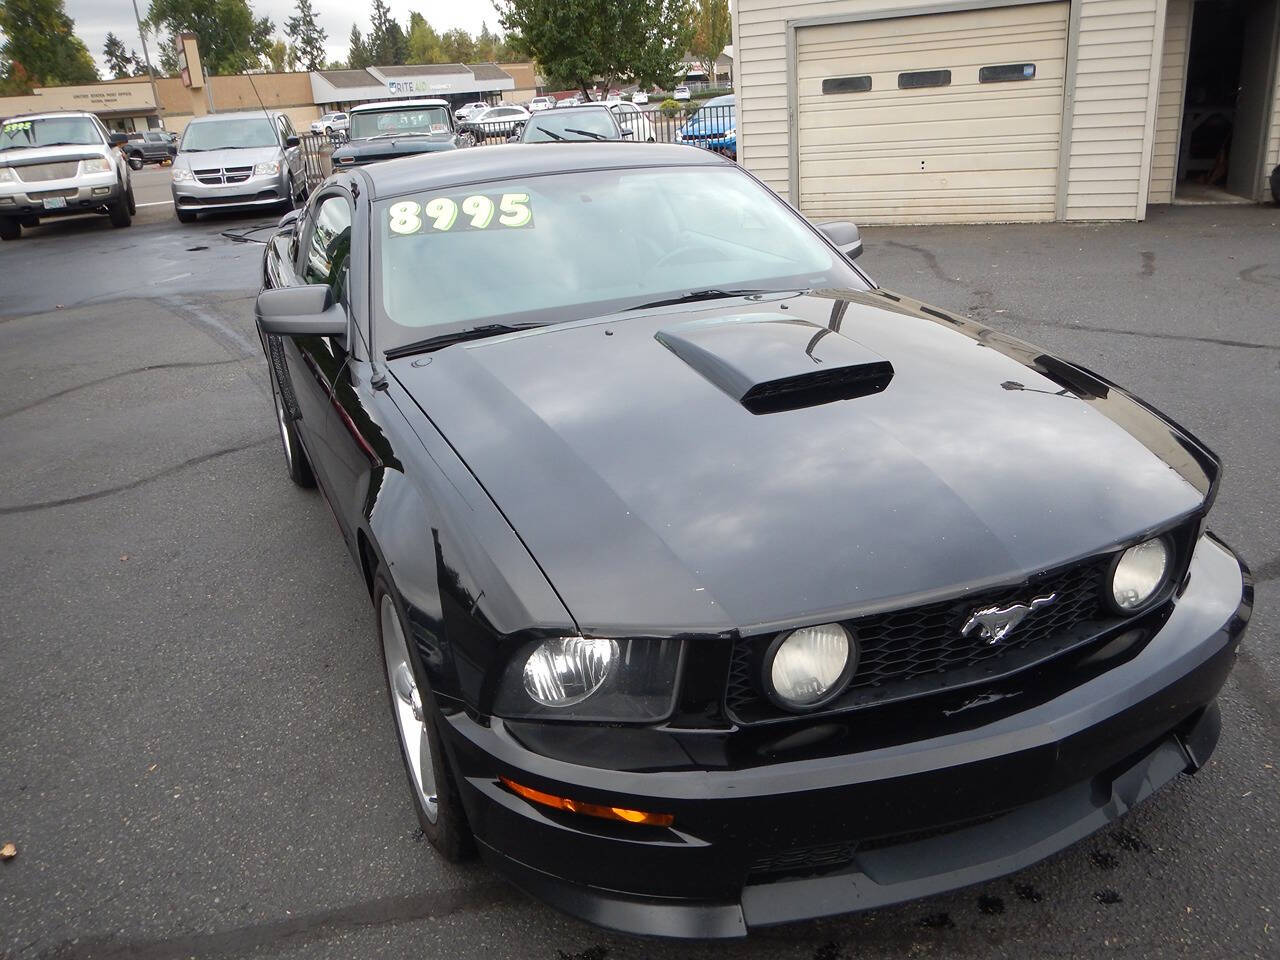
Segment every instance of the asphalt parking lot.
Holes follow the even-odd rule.
[[[1280,954],[1280,488],[1280,211],[1273,207],[1156,208],[1144,224],[868,229],[863,264],[883,285],[971,314],[1091,367],[1134,390],[1205,439],[1228,465],[1211,526],[1243,554],[1259,580],[1253,627],[1223,698],[1223,743],[1197,778],[1180,780],[1105,833],[1016,876],[926,901],[837,920],[760,931],[739,944],[668,944],[604,934],[531,901],[478,864],[444,865],[418,834],[387,711],[367,594],[319,495],[294,488],[285,477],[252,318],[262,248],[222,237],[271,219],[226,217],[180,226],[167,203],[167,171],[149,167],[138,179],[141,208],[132,228],[114,231],[105,219],[52,222],[0,248],[0,694],[0,843],[16,843],[18,857],[0,865],[0,957],[61,959],[231,957],[621,960],[633,958],[1124,957],[1274,957]]]

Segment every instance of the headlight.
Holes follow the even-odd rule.
[[[605,722],[654,722],[668,717],[673,705],[682,646],[679,640],[587,638],[572,636],[535,641],[518,650],[506,666],[494,705],[494,714],[511,719],[557,719]]]
[[[278,161],[270,161],[256,164],[254,171],[254,176],[271,175],[279,173],[280,165]]]
[[[5,166],[0,166],[0,182],[16,182],[17,179],[12,168]]]
[[[817,707],[838,695],[844,688],[856,667],[858,649],[848,631],[838,624],[829,623],[795,630],[777,639],[767,653],[764,663],[766,685],[771,698],[786,709],[801,711]]]
[[[1129,548],[1121,555],[1114,568],[1111,585],[1113,601],[1122,612],[1134,612],[1144,607],[1157,594],[1167,581],[1171,566],[1171,551],[1168,541],[1162,537],[1156,537]]]
[[[84,173],[94,173],[109,172],[111,169],[111,165],[107,159],[99,157],[82,160],[82,169]]]
[[[618,646],[613,639],[568,637],[549,640],[541,644],[526,661],[523,671],[523,682],[525,690],[534,701],[546,707],[565,707],[580,703],[601,688],[618,657]]]
[[[172,170],[172,180],[176,183],[188,182],[193,180],[193,175],[189,169],[174,166]]]

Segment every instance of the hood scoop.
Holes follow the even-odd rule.
[[[763,314],[705,318],[678,324],[655,333],[656,339],[698,373],[754,414],[775,413],[870,395],[885,390],[895,373],[890,362],[857,342],[829,328],[801,320]]]

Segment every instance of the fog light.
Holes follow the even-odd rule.
[[[110,187],[93,187],[92,190],[92,194],[96,196],[107,195],[110,191]]]
[[[1112,576],[1112,597],[1115,604],[1122,612],[1132,613],[1146,606],[1166,583],[1170,570],[1171,551],[1166,538],[1157,537],[1138,544],[1126,550],[1117,560]]]
[[[795,630],[778,638],[766,654],[764,665],[766,688],[771,698],[786,709],[801,711],[815,708],[837,696],[844,688],[856,667],[858,649],[848,631],[839,624],[829,623]]]
[[[594,817],[631,823],[664,827],[671,826],[675,820],[672,814],[657,814],[626,808],[581,802],[540,791],[517,783],[505,777],[500,777],[500,782],[515,793],[527,800],[551,808]]]

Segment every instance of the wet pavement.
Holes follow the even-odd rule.
[[[1112,829],[1013,877],[897,908],[767,931],[733,944],[669,944],[604,934],[529,900],[479,864],[444,865],[418,834],[387,713],[367,596],[322,500],[286,481],[251,316],[262,248],[225,238],[271,219],[225,217],[183,227],[165,204],[142,208],[133,228],[114,231],[105,220],[54,222],[0,248],[0,824],[0,843],[16,843],[18,857],[0,865],[0,956],[17,958],[346,957],[601,960],[686,958],[1071,957],[1274,957],[1280,954],[1280,672],[1280,484],[1280,210],[1247,207],[1156,210],[1145,224],[869,229],[862,264],[885,285],[980,318],[1080,362],[1133,389],[1205,439],[1228,464],[1211,526],[1243,553],[1259,580],[1252,633],[1222,698],[1224,739],[1206,770],[1163,791]]]

